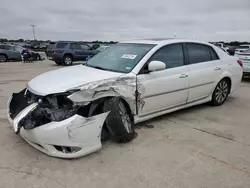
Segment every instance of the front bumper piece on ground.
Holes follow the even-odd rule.
[[[76,114],[69,118],[62,121],[56,122],[51,122],[35,128],[27,130],[23,128],[21,128],[19,135],[31,145],[42,152],[54,157],[65,158],[75,158],[83,156],[94,152],[102,148],[101,139],[101,133],[102,127],[107,116],[109,112],[90,117],[83,117]],[[8,111],[8,118],[13,127],[14,130],[17,131],[18,123],[30,112],[37,106],[37,103],[33,103],[25,108],[12,119]],[[8,102],[8,108],[12,98],[12,96]]]

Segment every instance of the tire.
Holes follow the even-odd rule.
[[[243,81],[245,77],[245,76],[243,73],[242,78]]]
[[[58,65],[62,65],[62,62],[60,61],[56,61],[54,62]]]
[[[38,59],[36,60],[41,61],[41,57],[38,53],[37,58]]]
[[[6,62],[8,59],[6,55],[4,54],[0,54],[0,62]]]
[[[64,65],[68,66],[72,65],[73,61],[73,59],[71,55],[65,55],[63,61]]]
[[[212,99],[211,104],[214,106],[219,106],[223,104],[226,100],[230,92],[230,81],[227,79],[222,79],[216,86],[214,91],[212,95]]]
[[[134,125],[131,114],[127,108],[122,100],[116,97],[111,98],[105,101],[103,107],[103,111],[106,112],[110,111],[110,112],[105,121],[107,129],[108,129],[110,136],[111,139],[118,143],[125,143],[131,141],[134,137],[135,132],[134,129]]]

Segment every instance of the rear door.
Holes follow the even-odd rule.
[[[223,69],[225,68],[223,64],[220,60],[214,49],[211,46],[203,44],[197,43],[186,43],[185,46],[185,53],[187,57],[188,61],[189,77],[190,84],[189,82],[189,87],[188,102],[194,102],[194,101],[203,99],[207,97],[212,93],[215,86],[218,82],[222,73]]]
[[[80,44],[78,43],[72,43],[70,47],[74,54],[74,60],[77,61],[83,60],[84,53]]]
[[[4,50],[5,48],[9,59],[17,60],[21,60],[21,56],[20,52],[16,50],[15,46],[9,45],[5,45],[4,48]]]

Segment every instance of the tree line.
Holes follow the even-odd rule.
[[[8,42],[19,43],[49,43],[53,41],[50,40],[29,40],[21,39],[11,40],[13,39],[0,38],[0,43]],[[115,41],[101,41],[97,40],[95,41],[78,41],[81,42],[88,42],[92,43],[107,44],[107,43],[111,44],[118,43]]]
[[[4,38],[0,38],[0,43],[8,42],[27,43],[49,43],[53,41],[47,40],[29,40],[21,39],[11,40]],[[250,44],[250,42],[244,41],[235,41],[227,42],[221,41],[217,41],[212,43],[224,43],[225,45],[232,46],[237,46],[245,44]],[[102,41],[96,40],[94,41],[78,41],[81,42],[85,42],[101,44],[114,44],[118,42],[116,41]]]

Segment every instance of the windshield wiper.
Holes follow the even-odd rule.
[[[90,65],[92,66],[88,65],[90,67],[91,67],[102,70],[110,70],[105,68],[98,66],[94,66]]]

